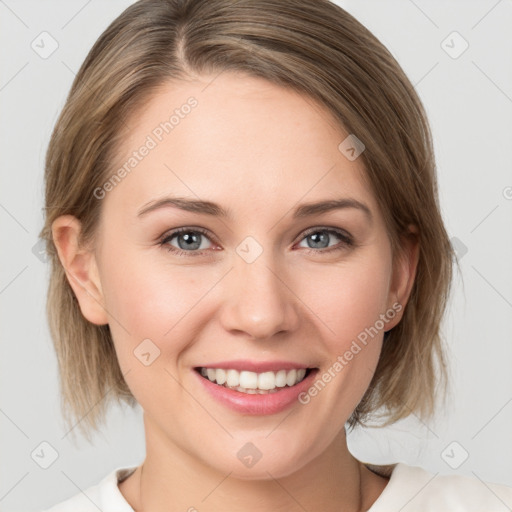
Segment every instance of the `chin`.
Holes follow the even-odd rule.
[[[259,436],[245,437],[236,441],[230,440],[231,446],[224,449],[217,450],[218,459],[206,461],[208,464],[215,468],[221,473],[228,474],[233,478],[244,480],[269,480],[286,477],[295,472],[305,465],[317,455],[305,441],[290,442],[290,436],[286,434],[279,436],[275,432],[271,434],[274,438],[265,439],[266,434]]]

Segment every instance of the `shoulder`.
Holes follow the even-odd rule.
[[[385,466],[365,465],[371,470],[389,477],[389,481],[383,492],[367,512],[389,512],[389,510],[399,510],[403,512],[432,512],[442,510],[450,510],[450,512],[474,512],[478,511],[495,512],[510,511],[512,507],[512,488],[505,485],[485,482],[476,477],[457,475],[444,475],[428,471],[422,468],[401,463]]]
[[[98,512],[99,509],[103,512],[133,512],[133,510],[124,498],[119,489],[118,482],[130,475],[136,468],[134,467],[117,468],[104,477],[100,482],[49,508],[41,512]]]

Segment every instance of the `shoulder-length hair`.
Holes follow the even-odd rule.
[[[141,0],[128,7],[99,37],[79,69],[48,146],[45,173],[45,223],[40,235],[46,241],[51,270],[47,301],[47,316],[59,364],[62,411],[69,424],[78,419],[81,432],[88,437],[91,429],[97,429],[110,399],[137,404],[120,371],[108,325],[97,326],[84,319],[56,251],[51,232],[52,222],[61,214],[72,214],[81,221],[83,243],[93,242],[101,211],[95,192],[113,173],[110,163],[125,132],[125,120],[166,82],[230,70],[244,72],[305,94],[326,106],[339,122],[340,130],[356,135],[366,146],[362,156],[366,179],[382,211],[395,259],[401,253],[400,237],[411,223],[418,228],[420,251],[415,281],[401,321],[385,335],[379,362],[367,392],[347,422],[349,426],[362,425],[380,409],[384,411],[385,426],[413,413],[426,418],[433,414],[438,390],[446,388],[448,374],[440,328],[451,286],[454,253],[440,214],[432,139],[425,111],[415,89],[388,50],[353,16],[327,0]]]

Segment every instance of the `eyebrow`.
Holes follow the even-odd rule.
[[[173,207],[190,212],[225,218],[229,219],[233,217],[230,211],[213,202],[201,200],[197,200],[181,197],[167,197],[165,198],[148,203],[142,207],[137,216],[141,217],[152,211],[164,208]],[[335,210],[353,208],[364,212],[370,222],[373,222],[373,216],[369,207],[365,204],[353,198],[342,198],[302,204],[293,211],[292,218],[302,218],[310,216],[317,215]]]

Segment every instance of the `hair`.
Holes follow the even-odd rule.
[[[183,80],[224,71],[244,72],[306,95],[327,108],[343,130],[364,142],[364,178],[375,196],[383,216],[392,249],[393,261],[402,254],[401,237],[411,224],[418,228],[419,256],[415,280],[400,322],[385,334],[379,360],[368,389],[347,422],[350,428],[363,425],[381,409],[384,427],[412,414],[427,419],[434,414],[438,393],[447,389],[448,374],[440,327],[450,294],[454,253],[443,223],[439,206],[433,145],[428,121],[420,99],[398,63],[376,37],[346,11],[327,0],[141,0],[131,5],[109,25],[92,47],[77,74],[51,137],[45,161],[45,222],[40,234],[45,241],[51,269],[47,300],[47,316],[59,366],[62,411],[69,425],[75,420],[86,438],[104,418],[109,398],[132,405],[137,403],[126,383],[118,363],[109,326],[93,324],[85,319],[60,261],[52,237],[52,222],[60,215],[71,214],[82,223],[81,240],[83,244],[93,243],[103,204],[93,194],[113,174],[112,160],[127,130],[127,121],[158,89],[173,80]]]

